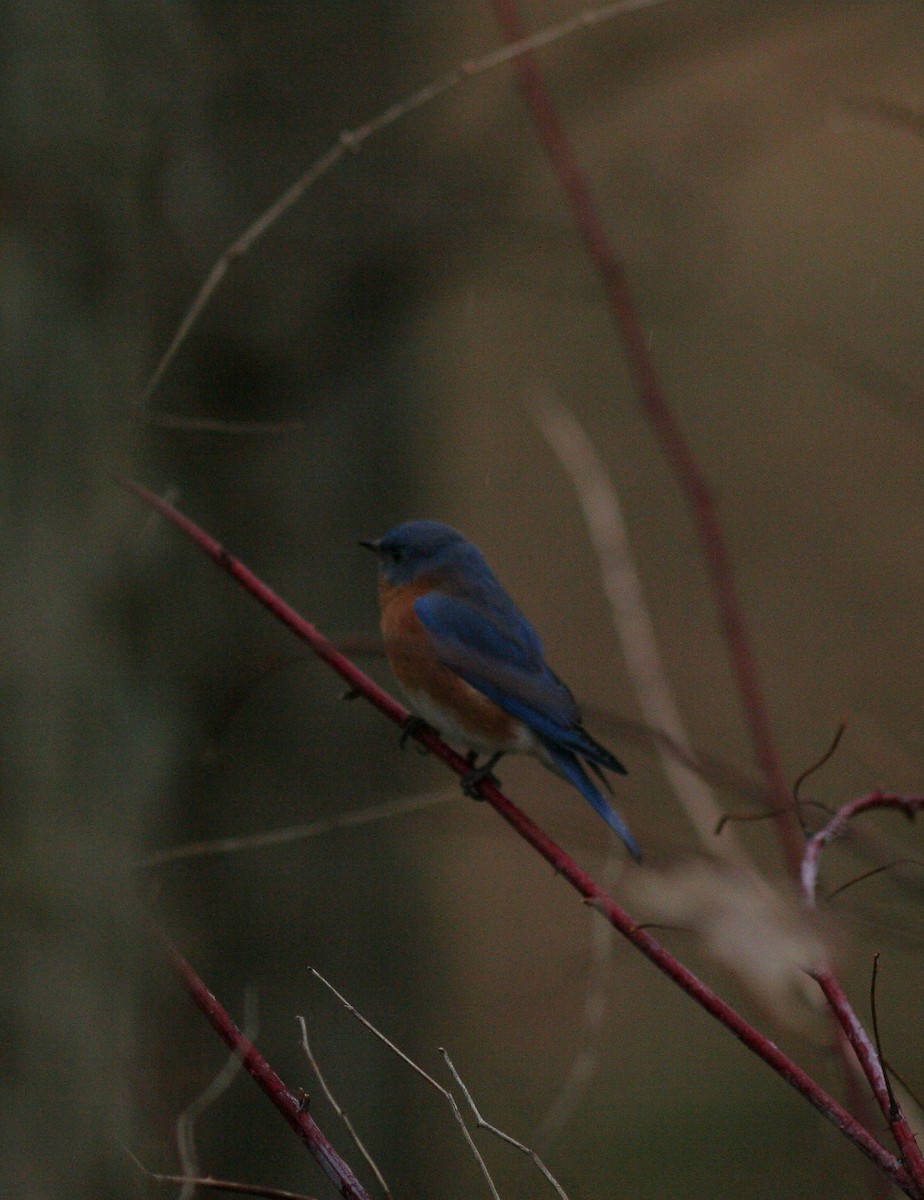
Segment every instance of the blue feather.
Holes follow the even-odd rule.
[[[578,790],[621,839],[636,862],[641,862],[642,857],[640,848],[626,825],[609,804],[604,796],[596,787],[575,755],[554,745],[546,744],[549,754],[558,769]]]

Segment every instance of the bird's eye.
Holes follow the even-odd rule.
[[[404,558],[404,550],[399,547],[394,547],[391,552],[392,559],[396,564],[400,564]]]

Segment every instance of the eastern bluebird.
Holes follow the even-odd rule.
[[[414,713],[448,738],[470,747],[473,768],[480,751],[491,757],[464,782],[485,778],[505,752],[531,753],[550,769],[573,784],[623,841],[634,859],[640,861],[640,850],[628,828],[591,779],[586,767],[609,789],[602,767],[625,775],[624,765],[585,731],[575,698],[546,663],[540,639],[488,566],[480,551],[456,530],[437,521],[417,520],[401,524],[377,540],[360,542],[378,555],[382,632],[387,656]]]

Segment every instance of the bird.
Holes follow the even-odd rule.
[[[552,771],[572,784],[623,841],[634,861],[642,861],[638,843],[590,775],[612,791],[603,769],[626,775],[625,765],[585,730],[574,695],[549,666],[538,634],[510,597],[479,550],[455,528],[437,521],[420,519],[403,522],[378,539],[362,539],[359,544],[375,553],[379,567],[378,585],[384,650],[413,713],[411,720],[425,722],[450,741],[466,746],[473,771],[462,779],[467,792],[480,780],[493,777],[493,768],[507,753],[531,753]],[[490,756],[482,766],[476,766],[479,753]]]

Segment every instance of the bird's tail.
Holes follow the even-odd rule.
[[[621,839],[636,862],[640,862],[642,857],[640,848],[622,818],[617,814],[591,779],[580,760],[569,750],[554,746],[546,742],[545,747],[555,769],[578,789],[585,798]]]
[[[563,731],[556,731],[556,740],[565,744],[572,752],[596,766],[603,767],[622,775],[628,774],[625,766],[605,747],[597,741],[580,724]]]

